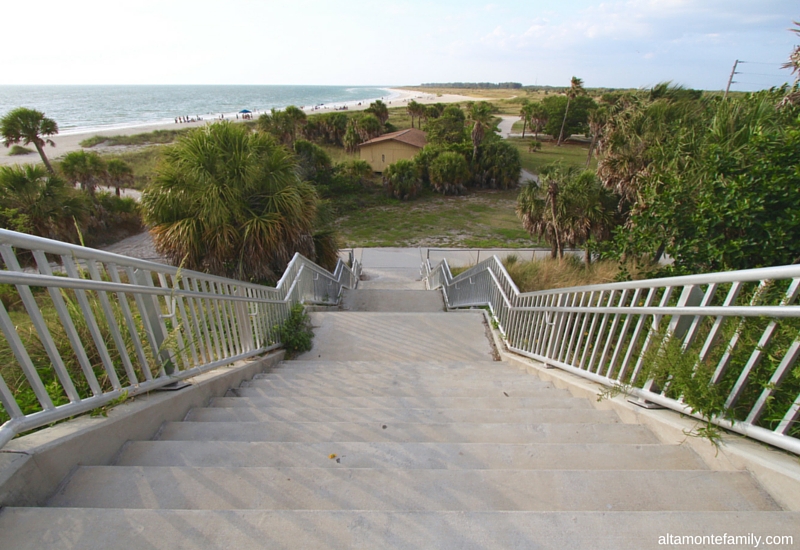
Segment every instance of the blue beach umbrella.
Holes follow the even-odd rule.
[[[240,115],[242,113],[249,113],[247,114],[251,113],[251,111],[246,109],[244,109],[239,111]]]

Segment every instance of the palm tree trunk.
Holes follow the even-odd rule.
[[[554,240],[555,246],[559,259],[563,259],[563,249],[560,236],[560,232],[557,221],[556,204],[557,196],[558,192],[557,189],[553,183],[551,183],[548,192],[550,196],[550,201],[552,220]]]
[[[56,174],[52,166],[47,158],[43,148],[38,141],[33,141],[34,144],[41,158],[47,169],[51,174]]]
[[[593,151],[595,145],[596,139],[595,135],[593,134],[591,140],[586,163],[586,168],[588,169],[590,165],[591,160]]]
[[[527,122],[525,118],[523,118],[523,125],[522,138],[526,137],[525,136],[526,126],[526,122]]]
[[[587,241],[585,249],[585,259],[584,257],[585,265],[587,270],[590,268],[592,260],[591,255],[591,247]]]
[[[562,143],[565,126],[571,101],[571,97],[568,97],[568,102],[563,120],[557,144],[559,147]]]

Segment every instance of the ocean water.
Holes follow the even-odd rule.
[[[60,134],[73,134],[95,130],[134,127],[158,123],[173,122],[175,117],[183,116],[213,119],[221,114],[230,117],[244,109],[257,112],[294,105],[298,107],[320,105],[339,106],[393,96],[388,89],[375,87],[320,86],[264,86],[236,85],[224,86],[208,85],[196,86],[186,85],[110,86],[0,86],[0,116],[17,107],[35,108],[57,122]]]

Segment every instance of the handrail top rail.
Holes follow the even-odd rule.
[[[184,275],[220,283],[231,283],[234,279],[219,276],[151,261],[140,259],[100,250],[4,229],[0,229],[0,243],[30,250],[39,250],[49,254],[74,256],[81,259],[92,259],[106,263],[160,272],[171,275],[177,275],[179,271]],[[317,273],[330,279],[334,280],[330,273],[319,268],[300,254],[296,252],[282,276],[274,288],[259,284],[236,280],[236,285],[253,289],[276,292],[282,285],[286,276],[291,270],[295,263],[302,262]]]
[[[100,280],[53,276],[4,270],[0,270],[0,284],[20,285],[90,290],[109,292],[136,293],[159,296],[178,296],[257,303],[285,303],[286,299],[266,299],[262,298],[192,291],[176,288],[142,285],[135,283],[118,283]]]
[[[452,279],[452,283],[462,282],[483,270],[488,262],[495,261],[497,266],[503,273],[520,297],[541,296],[557,294],[569,294],[585,292],[657,288],[670,287],[679,287],[693,285],[714,284],[738,282],[753,282],[766,280],[791,279],[800,278],[800,265],[779,266],[722,272],[707,274],[689,275],[618,282],[558,288],[524,293],[520,292],[503,265],[496,255],[483,261]]]

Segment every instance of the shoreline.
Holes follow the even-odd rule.
[[[96,135],[108,137],[122,135],[128,136],[162,130],[195,128],[221,121],[217,117],[193,122],[177,123],[170,121],[138,124],[93,130],[83,130],[50,136],[56,147],[45,145],[45,152],[50,160],[57,160],[67,153],[83,149],[79,143],[85,139]],[[424,104],[441,103],[461,103],[481,100],[481,98],[449,94],[438,96],[434,94],[398,88],[382,88],[390,93],[382,98],[373,98],[332,103],[319,106],[303,106],[303,111],[308,115],[320,114],[334,112],[344,107],[349,111],[358,111],[367,109],[370,102],[381,99],[391,108],[402,107],[412,99]],[[0,165],[29,164],[41,163],[41,159],[35,151],[25,155],[10,156],[7,152],[11,149],[0,146]],[[99,145],[88,149],[93,151],[112,150],[124,150],[125,146],[107,146]],[[236,119],[236,113],[225,113],[224,121],[243,122],[242,118]],[[253,113],[253,120],[260,116],[261,112]]]

